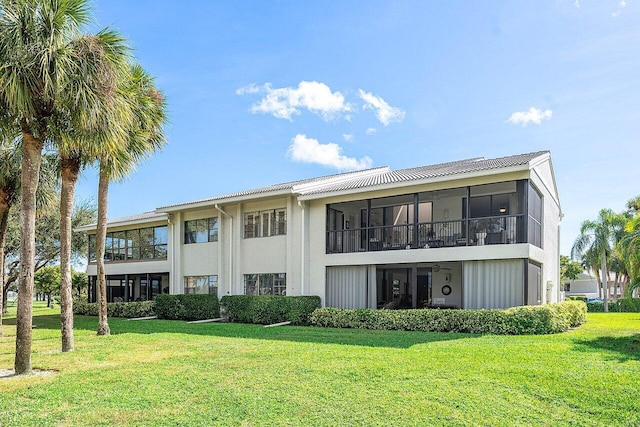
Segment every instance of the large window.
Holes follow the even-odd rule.
[[[218,295],[218,279],[217,275],[213,275],[209,276],[184,276],[184,294],[209,294]]]
[[[105,262],[116,261],[122,261],[146,259],[166,259],[167,255],[167,243],[168,237],[167,226],[159,226],[107,233],[105,240],[105,253],[104,258]],[[96,262],[96,235],[89,235],[89,262]]]
[[[185,231],[184,240],[185,244],[195,243],[216,242],[218,241],[218,217],[208,218],[195,220],[185,221]]]
[[[244,277],[245,295],[286,295],[286,273],[268,273],[266,274],[245,274]]]
[[[543,248],[542,241],[542,224],[543,214],[542,197],[535,187],[530,184],[528,194],[528,242],[538,247]]]
[[[277,235],[286,235],[286,208],[281,208],[279,209],[250,212],[245,214],[244,229],[244,238],[265,237]]]

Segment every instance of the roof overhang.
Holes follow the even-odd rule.
[[[136,217],[129,217],[111,220],[107,224],[108,228],[136,225],[141,225],[160,222],[161,221],[168,221],[168,214],[164,213],[155,213],[154,213]],[[97,228],[97,223],[77,227],[73,230],[79,232],[84,232],[95,231]]]
[[[528,164],[502,168],[489,169],[471,172],[458,173],[402,182],[395,182],[346,190],[315,193],[306,195],[302,194],[297,198],[301,201],[314,200],[330,197],[364,193],[374,191],[411,187],[419,185],[433,184],[458,180],[462,180],[513,173],[523,172],[527,172],[531,169]]]
[[[174,205],[165,206],[156,208],[155,212],[160,213],[170,213],[187,210],[193,210],[213,207],[217,204],[220,205],[234,203],[239,203],[247,201],[257,201],[270,198],[288,196],[294,195],[291,189],[286,189],[284,190],[273,191],[267,192],[228,197],[215,198],[190,202]]]

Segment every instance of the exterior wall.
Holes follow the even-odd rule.
[[[328,297],[333,300],[348,301],[354,306],[376,307],[375,284],[376,266],[415,265],[419,268],[432,268],[437,262],[441,268],[432,272],[432,299],[438,304],[471,308],[487,303],[486,307],[518,305],[524,303],[524,260],[530,259],[542,265],[543,302],[557,301],[560,295],[559,280],[558,233],[560,210],[549,160],[530,170],[413,185],[396,186],[353,194],[334,195],[314,200],[299,200],[294,194],[274,197],[258,196],[249,202],[239,202],[175,211],[170,214],[168,230],[168,260],[106,263],[108,275],[170,272],[171,293],[184,293],[184,276],[218,275],[218,296],[244,293],[244,275],[255,273],[286,273],[287,295],[320,295],[325,306]],[[543,250],[527,243],[498,245],[411,249],[331,254],[326,254],[326,211],[329,204],[465,187],[528,178],[542,192],[544,213]],[[267,237],[244,238],[244,214],[249,212],[283,208],[287,211],[287,234]],[[211,217],[218,217],[218,242],[184,244],[184,221]],[[444,190],[433,209],[433,221],[444,221],[462,217],[460,196]],[[350,221],[353,229],[358,227],[359,208],[354,204],[351,209],[345,204],[345,221]],[[353,295],[340,294],[351,290],[337,288],[335,284],[344,283],[355,274],[359,279]],[[364,274],[367,293],[363,296],[359,287]],[[441,288],[446,285],[452,288],[451,294],[443,296]],[[90,264],[86,272],[95,276],[95,264]],[[482,287],[493,280],[498,280],[493,287]],[[158,224],[146,224],[127,227],[134,228]]]
[[[218,207],[230,216],[219,214],[219,235],[217,251],[214,258],[218,265],[219,295],[244,294],[244,275],[256,273],[287,273],[287,295],[300,295],[300,250],[302,237],[300,233],[301,223],[301,209],[297,204],[297,200],[293,197],[280,197],[249,203],[236,203]],[[287,211],[287,233],[283,235],[247,238],[244,237],[244,217],[247,212],[275,209],[285,207]]]
[[[561,301],[561,295],[559,255],[560,209],[559,203],[550,162],[546,161],[532,169],[530,180],[537,188],[541,193],[543,197],[543,215],[544,219],[543,240],[543,247],[536,257],[532,256],[531,259],[540,262],[542,267],[543,303],[551,303]]]
[[[439,263],[440,267],[439,271],[432,271],[432,300],[435,305],[439,305],[463,307],[463,278],[462,269],[463,263],[451,263]],[[442,294],[442,288],[448,285],[451,289],[451,293],[447,295]],[[447,282],[447,275],[449,280]]]
[[[519,244],[434,248],[330,254],[326,254],[326,205],[364,199],[385,197],[394,195],[476,185],[529,178],[528,172],[498,175],[438,184],[367,192],[356,195],[346,195],[305,202],[309,211],[309,223],[315,225],[311,227],[308,242],[308,259],[312,261],[309,269],[311,279],[308,293],[321,296],[326,306],[327,267],[348,266],[363,266],[415,264],[429,266],[436,262],[441,264],[450,261],[467,261],[471,262],[488,261],[490,266],[496,260],[512,260],[512,265],[517,265],[508,277],[513,278],[513,271],[517,272],[517,280],[514,285],[520,289],[517,298],[521,302],[513,303],[510,299],[507,305],[521,305],[523,301],[524,277],[524,259],[537,259],[550,266],[543,283],[553,279],[553,283],[559,283],[554,277],[554,260],[557,256],[556,250],[546,251],[529,244]],[[463,296],[469,279],[462,273],[462,266],[456,271],[441,270],[432,274],[432,298],[444,298],[443,305],[463,306]],[[444,203],[434,207],[433,221],[444,220],[444,209],[449,210],[449,219],[458,217],[457,206],[444,199]],[[558,221],[552,220],[559,217],[557,206],[555,215],[549,219],[545,214],[545,238],[557,243],[557,233]],[[451,283],[452,293],[448,296],[442,295],[441,290],[444,283],[445,274],[451,274]],[[553,210],[553,206],[547,207],[552,198],[543,193],[545,204],[545,213]],[[548,228],[557,230],[555,236],[549,232]],[[551,244],[545,240],[545,247]],[[500,297],[496,295],[494,299],[498,301]]]

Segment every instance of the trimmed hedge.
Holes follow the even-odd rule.
[[[108,317],[133,318],[155,316],[154,305],[155,307],[154,301],[145,301],[141,302],[127,302],[107,303],[107,313]],[[97,316],[99,310],[98,303],[89,303],[85,301],[76,299],[73,303],[73,310],[74,314],[80,315]]]
[[[166,294],[162,294],[154,297],[156,315],[161,319],[176,320],[202,320],[216,318],[220,317],[220,304],[217,295],[201,294],[190,294],[186,295],[182,294],[172,295]]]
[[[431,332],[456,332],[460,333],[512,335],[529,334],[547,334],[563,332],[572,327],[578,326],[586,321],[586,305],[581,301],[566,301],[561,303],[541,306],[527,306],[515,307],[504,310],[448,310],[434,309],[400,310],[350,309],[322,308],[315,310],[311,317],[311,325],[325,327],[418,331]]]
[[[262,324],[271,324],[289,321],[295,325],[310,325],[310,315],[317,309],[321,307],[321,299],[317,296],[279,296],[257,295],[226,295],[221,298],[221,305],[226,315],[231,322]]]
[[[618,298],[617,301],[609,301],[608,306],[609,312],[640,312],[640,298],[628,298]],[[604,312],[604,302],[587,302],[587,308],[589,312]]]

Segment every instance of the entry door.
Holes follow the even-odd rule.
[[[418,269],[417,282],[417,304],[418,308],[422,308],[429,307],[432,303],[432,274],[431,269]]]

